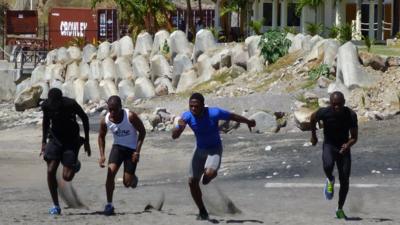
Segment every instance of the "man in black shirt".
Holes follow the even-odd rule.
[[[47,163],[47,177],[48,185],[54,206],[49,209],[49,213],[53,215],[61,214],[61,209],[59,206],[57,187],[56,172],[60,162],[63,164],[63,179],[70,182],[79,168],[80,164],[77,158],[80,146],[83,144],[86,151],[89,157],[91,153],[89,142],[89,123],[87,115],[75,100],[62,96],[62,91],[56,88],[49,89],[48,99],[44,101],[42,105],[43,117],[43,129],[42,146],[40,155],[44,155],[44,159]],[[80,137],[79,130],[79,126],[76,120],[76,114],[80,117],[83,123],[85,138]],[[50,142],[46,142],[48,138]]]
[[[335,178],[333,174],[334,165],[336,161],[338,171],[340,184],[338,207],[336,214],[337,218],[342,219],[346,219],[343,208],[349,188],[349,180],[351,168],[351,157],[350,148],[357,142],[358,134],[358,127],[357,116],[355,112],[349,108],[344,106],[345,104],[345,100],[344,95],[340,92],[335,92],[330,95],[330,106],[325,108],[318,109],[311,117],[311,130],[312,134],[311,139],[311,144],[316,145],[318,141],[316,134],[316,124],[319,120],[323,122],[324,131],[323,154],[322,153],[323,166],[327,179],[325,185],[324,191],[326,199],[330,200],[333,199]]]

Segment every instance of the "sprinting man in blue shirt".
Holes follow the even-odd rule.
[[[205,107],[203,94],[195,93],[191,95],[189,102],[189,111],[184,112],[176,127],[172,133],[172,138],[177,139],[185,129],[186,125],[190,126],[194,133],[196,138],[196,146],[191,163],[189,177],[189,184],[192,197],[199,209],[198,219],[203,220],[208,220],[208,213],[202,200],[202,195],[199,183],[202,176],[202,183],[206,185],[217,176],[217,173],[220,166],[222,153],[222,142],[219,134],[218,121],[221,120],[232,120],[241,123],[246,123],[250,129],[256,125],[255,120],[250,120],[244,117],[224,110],[216,107]]]

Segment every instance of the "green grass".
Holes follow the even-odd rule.
[[[400,46],[394,46],[376,45],[372,45],[370,51],[370,53],[379,55],[390,56],[400,56]],[[359,45],[359,50],[362,51],[367,52],[367,47],[364,45],[360,46]]]

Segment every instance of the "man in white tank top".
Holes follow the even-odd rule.
[[[108,164],[108,170],[106,184],[107,203],[104,210],[104,215],[110,215],[114,214],[114,208],[112,204],[113,194],[115,183],[115,177],[123,161],[124,167],[123,184],[127,187],[131,187],[135,188],[137,185],[138,179],[135,174],[136,167],[139,159],[141,149],[146,133],[143,123],[135,113],[123,108],[122,107],[121,99],[117,96],[112,96],[107,100],[109,114],[108,112],[105,117],[101,119],[98,140],[100,155],[99,164],[103,169],[105,166],[105,137],[108,129],[112,132],[114,141],[109,157]]]

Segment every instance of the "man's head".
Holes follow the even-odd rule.
[[[62,99],[62,91],[60,89],[56,88],[51,88],[48,93],[48,101],[50,108],[54,109],[58,109],[60,107]]]
[[[343,110],[345,103],[345,99],[343,93],[342,93],[338,91],[334,91],[330,96],[330,104],[336,113],[337,112],[341,112]]]
[[[193,93],[190,98],[189,101],[189,107],[192,114],[196,116],[200,116],[202,114],[204,107],[204,97],[202,94],[198,93]]]
[[[119,96],[114,95],[110,97],[109,98],[107,102],[108,108],[109,114],[110,112],[110,117],[114,120],[118,120],[120,115],[121,115],[120,113],[122,109],[122,104],[121,100]]]

